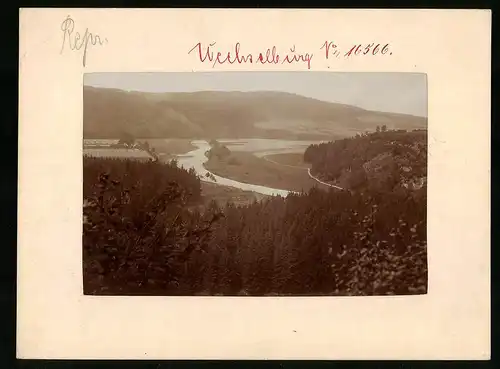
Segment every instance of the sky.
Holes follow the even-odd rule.
[[[231,91],[279,91],[293,93],[325,101],[342,103],[356,106],[369,110],[409,114],[427,117],[427,80],[425,74],[415,73],[396,73],[310,72],[199,72],[171,73],[155,72],[153,73],[89,73],[84,75],[84,84],[95,87],[114,88],[132,91],[157,92]]]

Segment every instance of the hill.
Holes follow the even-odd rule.
[[[375,112],[348,105],[326,102],[293,94],[281,92],[205,92],[183,93],[155,93],[133,92],[84,86],[84,138],[117,138],[127,134],[139,138],[165,138],[169,137],[201,139],[225,137],[238,138],[325,139],[344,137],[368,130],[374,130],[377,125],[386,125],[388,129],[407,129],[424,128],[428,125],[426,118],[400,114]]]
[[[352,190],[363,190],[369,187],[389,191],[404,188],[412,190],[418,190],[424,188],[427,178],[427,130],[416,130],[408,132],[403,130],[367,133],[350,138],[309,146],[304,154],[304,161],[311,164],[311,173],[318,178],[327,181],[336,182],[339,186]]]

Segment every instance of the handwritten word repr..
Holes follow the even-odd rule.
[[[87,51],[89,45],[96,46],[94,45],[101,46],[108,43],[107,37],[102,39],[99,35],[89,32],[88,28],[85,29],[83,36],[78,31],[74,32],[75,27],[75,23],[73,19],[68,15],[65,20],[61,24],[61,30],[63,34],[62,44],[60,52],[61,53],[65,50],[66,44],[70,50],[77,51],[83,48],[83,52],[82,61],[84,68],[86,65]]]

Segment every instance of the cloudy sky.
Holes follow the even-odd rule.
[[[116,88],[127,90],[151,92],[182,92],[205,91],[278,91],[289,92],[326,101],[353,105],[370,110],[401,113],[423,116],[427,116],[427,82],[425,74],[411,73],[345,73],[323,72],[221,72],[159,73],[95,73],[85,74],[84,84],[97,87]]]

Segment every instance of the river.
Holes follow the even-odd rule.
[[[289,193],[296,193],[293,191],[279,189],[236,181],[231,179],[219,176],[206,170],[203,164],[208,160],[205,154],[210,148],[209,142],[202,140],[195,140],[190,143],[198,148],[185,154],[177,155],[178,165],[186,169],[193,168],[203,181],[232,187],[247,191],[251,191],[265,195],[286,197]],[[251,152],[260,157],[272,154],[302,152],[312,143],[317,143],[320,141],[296,141],[265,139],[219,139],[218,142],[225,145],[230,151],[244,151]],[[207,173],[214,177],[213,178],[207,177]]]

